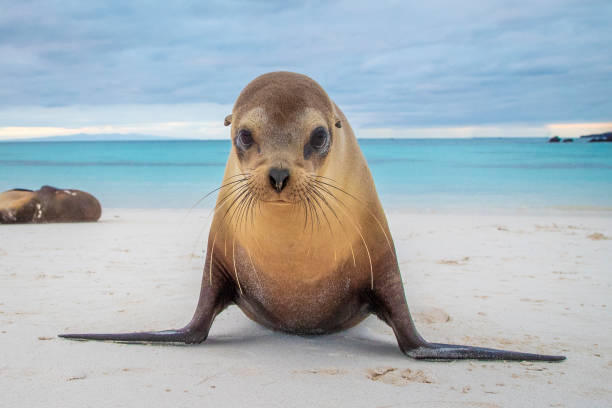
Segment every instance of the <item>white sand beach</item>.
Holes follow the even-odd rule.
[[[61,332],[112,332],[182,327],[190,318],[198,298],[209,219],[207,211],[139,210],[105,209],[100,223],[87,224],[1,225],[0,237],[0,405],[6,407],[116,407],[120,406],[177,407],[603,407],[612,406],[612,256],[612,215],[582,213],[474,215],[393,212],[388,215],[399,258],[408,301],[423,336],[431,340],[568,356],[562,363],[481,362],[477,361],[440,362],[415,361],[402,355],[390,328],[373,316],[349,331],[327,336],[302,337],[272,332],[248,320],[237,307],[231,307],[218,316],[205,343],[193,346],[132,345],[113,343],[68,341],[55,337]]]

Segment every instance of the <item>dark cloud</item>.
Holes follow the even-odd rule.
[[[358,116],[362,126],[414,126],[504,123],[540,123],[554,121],[603,121],[612,118],[612,26],[612,1],[551,1],[503,2],[482,0],[469,2],[429,1],[418,4],[402,1],[357,2],[229,1],[107,2],[95,5],[85,1],[8,1],[0,1],[0,108],[17,105],[37,106],[202,103],[231,104],[242,87],[257,74],[282,69],[306,73],[320,82],[343,109]]]

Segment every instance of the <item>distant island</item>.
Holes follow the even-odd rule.
[[[589,142],[612,142],[612,132],[608,132],[604,133],[598,134],[593,134],[580,136],[580,139]],[[567,138],[563,139],[556,135],[548,139],[548,143],[560,143],[560,142],[564,143],[573,142],[573,138]]]
[[[596,134],[586,135],[580,136],[580,139],[586,139],[590,142],[612,142],[612,132],[605,132],[607,133]]]

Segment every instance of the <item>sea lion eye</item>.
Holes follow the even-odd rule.
[[[245,129],[241,129],[238,134],[236,141],[237,146],[242,149],[248,149],[254,142],[252,135],[250,131]]]
[[[327,146],[329,138],[328,134],[325,128],[321,127],[317,127],[311,134],[310,140],[310,144],[314,149],[319,150],[323,150]]]

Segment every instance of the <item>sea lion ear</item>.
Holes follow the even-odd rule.
[[[224,126],[229,126],[232,122],[232,114],[230,114],[226,116],[224,120]]]
[[[340,128],[342,127],[342,123],[341,120],[336,118],[335,126],[336,128]]]

